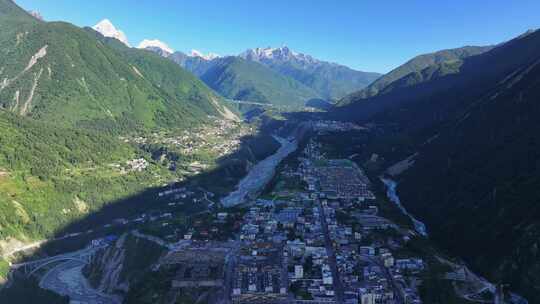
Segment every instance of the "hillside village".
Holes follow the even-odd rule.
[[[174,170],[178,167],[184,167],[189,171],[185,172],[191,174],[196,174],[215,166],[215,161],[220,159],[233,153],[239,149],[243,139],[256,134],[256,127],[252,125],[232,120],[220,119],[215,117],[211,117],[211,123],[203,125],[192,130],[186,130],[182,131],[178,134],[170,133],[153,133],[148,136],[120,137],[124,142],[134,144],[141,147],[147,147],[155,156],[156,160],[161,161],[168,161],[171,169]],[[122,172],[137,171],[143,171],[146,167],[143,160],[138,160],[132,160],[127,163],[127,167],[116,165],[117,167],[121,167]]]

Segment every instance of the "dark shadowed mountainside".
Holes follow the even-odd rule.
[[[538,119],[540,111],[540,32],[536,31],[521,36],[480,55],[467,57],[454,72],[409,86],[398,86],[386,94],[359,100],[336,110],[334,118],[344,118],[360,121],[369,121],[391,129],[386,136],[398,139],[407,146],[410,154],[417,152],[415,164],[401,176],[398,190],[403,202],[411,212],[427,223],[433,239],[450,251],[463,257],[474,267],[494,281],[507,283],[534,303],[540,300],[540,255],[538,250],[540,237],[540,194],[538,185],[540,181],[540,123]],[[398,149],[398,141],[393,141],[394,146],[386,148]]]

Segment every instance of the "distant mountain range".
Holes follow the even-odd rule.
[[[532,304],[540,301],[540,194],[540,166],[538,162],[540,155],[540,62],[540,31],[530,31],[512,40],[494,47],[469,47],[417,57],[382,78],[371,86],[372,91],[350,96],[347,105],[334,109],[332,118],[368,122],[387,131],[375,139],[378,153],[397,161],[414,154],[414,164],[399,177],[399,192],[402,201],[411,212],[427,223],[432,238],[449,251],[461,256],[475,269],[479,270],[492,281],[510,284],[510,288],[525,296]]]
[[[298,81],[311,88],[321,96],[319,97],[329,100],[338,99],[350,93],[363,88],[367,86],[381,76],[382,74],[357,71],[344,66],[319,60],[305,54],[294,52],[285,46],[278,48],[262,48],[250,49],[239,55],[244,59],[260,63],[279,73],[290,77]]]
[[[196,75],[211,88],[224,97],[235,100],[266,103],[291,109],[301,109],[311,99],[320,97],[317,93],[292,78],[277,73],[263,65],[234,56],[221,57],[211,56],[204,56],[194,51],[189,55],[182,52],[164,53],[161,48],[153,47],[147,47],[146,49],[166,57]]]
[[[188,54],[170,49],[166,44],[158,40],[145,40],[138,47],[155,52],[172,60],[199,77],[220,94],[229,98],[237,98],[236,94],[230,93],[246,91],[259,92],[255,94],[242,94],[246,97],[252,97],[258,95],[257,101],[263,99],[267,102],[278,105],[286,105],[282,98],[290,98],[289,107],[302,107],[310,100],[314,98],[332,101],[365,87],[382,75],[381,74],[356,71],[344,66],[319,60],[305,54],[294,52],[287,47],[250,49],[237,56],[225,56],[239,58],[252,64],[243,63],[243,69],[238,69],[238,64],[242,61],[228,59],[212,53],[205,55],[195,50]],[[218,85],[204,81],[210,79],[223,79],[228,78],[227,84]],[[276,92],[288,87],[293,88],[301,88],[297,95],[290,91],[277,94]],[[267,82],[264,87],[258,87],[268,78],[274,78],[275,87],[270,87]],[[218,73],[227,71],[228,75],[204,75],[208,72]],[[229,69],[224,68],[224,64],[236,64]],[[275,78],[275,73],[282,75],[279,81]],[[249,84],[244,81],[249,78],[252,80]],[[254,67],[255,71],[249,71],[249,67]],[[233,77],[237,73],[244,73]],[[279,95],[279,99],[273,100]],[[220,68],[211,69],[216,66]],[[267,93],[274,90],[272,94]],[[240,80],[237,84],[236,79]]]

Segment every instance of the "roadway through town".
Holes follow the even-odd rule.
[[[344,293],[340,278],[335,254],[331,239],[329,233],[325,214],[324,209],[320,200],[317,200],[318,205],[321,224],[325,240],[325,245],[328,257],[329,264],[332,273],[333,287],[334,285],[336,304],[342,304],[344,297]]]
[[[389,269],[379,260],[371,256],[365,255],[361,255],[361,258],[366,261],[373,265],[375,265],[381,268],[387,280],[392,286],[393,291],[396,298],[395,304],[406,304],[405,300],[403,296],[402,290],[398,284],[394,279]]]

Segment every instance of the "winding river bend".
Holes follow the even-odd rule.
[[[100,304],[119,304],[122,302],[119,297],[102,293],[92,288],[87,280],[83,275],[82,270],[85,264],[79,261],[69,261],[60,264],[46,273],[46,274],[41,280],[39,286],[42,288],[47,289],[64,296],[68,296],[70,300],[69,304],[81,304],[85,303]]]
[[[275,169],[280,162],[291,153],[295,151],[298,147],[297,139],[289,140],[275,135],[273,136],[282,146],[272,155],[257,163],[239,183],[235,191],[231,192],[228,196],[224,197],[220,202],[226,207],[231,207],[243,203],[248,199],[250,195],[259,191],[271,180],[275,172]]]
[[[381,181],[383,182],[386,187],[387,191],[386,193],[388,198],[399,207],[403,214],[404,214],[410,218],[414,225],[416,232],[425,237],[429,236],[428,235],[427,229],[425,224],[417,219],[411,214],[407,211],[405,207],[401,204],[399,196],[398,197],[396,189],[398,183],[391,179],[387,178],[381,177]]]

